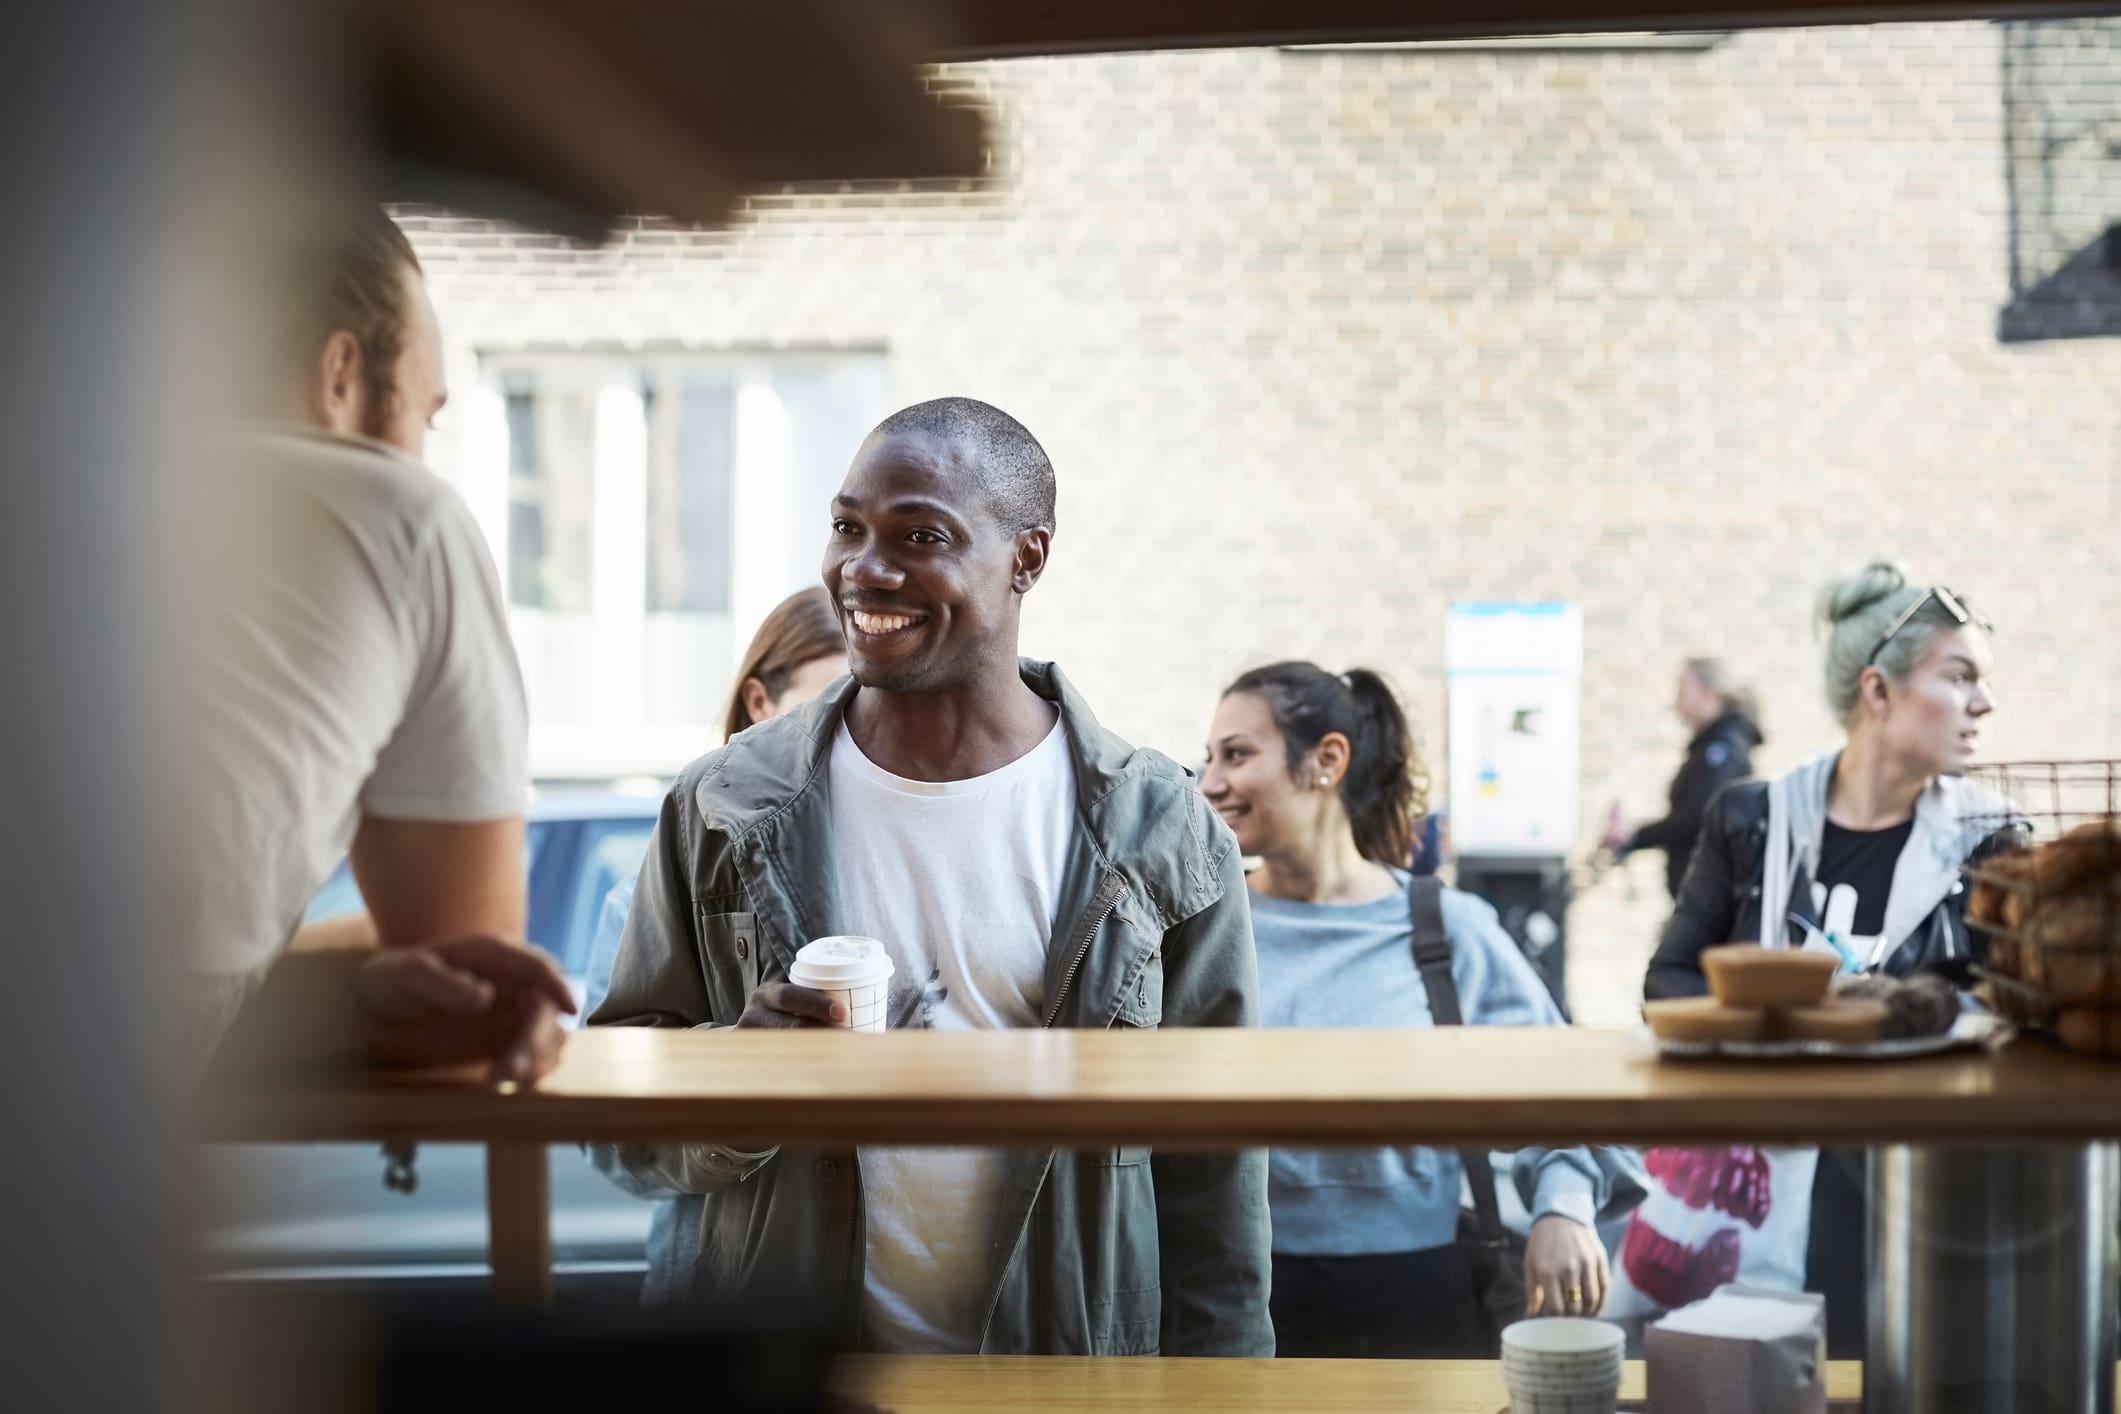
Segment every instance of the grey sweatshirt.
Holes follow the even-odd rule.
[[[1434,1025],[1425,987],[1413,961],[1410,909],[1403,891],[1373,902],[1344,905],[1293,902],[1249,893],[1259,966],[1263,1024],[1272,1027],[1426,1027]],[[1419,1251],[1452,1242],[1460,1204],[1462,1168],[1455,1152],[1423,1148],[1272,1150],[1268,1182],[1274,1250],[1284,1254],[1347,1255]],[[1468,1025],[1562,1025],[1563,1016],[1486,901],[1445,889],[1441,903],[1463,1015]],[[1563,1150],[1518,1150],[1508,1170],[1534,1219],[1558,1214],[1588,1226],[1639,1201],[1643,1191],[1632,1152],[1601,1147]]]

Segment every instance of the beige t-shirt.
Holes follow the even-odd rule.
[[[311,897],[346,853],[362,816],[429,821],[478,821],[521,815],[527,802],[527,708],[499,582],[484,540],[461,496],[425,467],[382,445],[278,425],[245,430],[172,508],[180,531],[175,622],[164,674],[171,693],[166,870],[190,969],[224,992],[260,975],[290,940]]]

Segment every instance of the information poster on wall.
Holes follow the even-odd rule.
[[[1453,604],[1446,613],[1445,657],[1448,688],[1448,760],[1450,828],[1455,851],[1462,855],[1566,855],[1577,837],[1583,625],[1581,605],[1561,602]]]

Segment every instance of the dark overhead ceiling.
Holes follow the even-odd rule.
[[[2021,0],[1862,0],[1756,0],[1722,5],[1713,0],[951,0],[951,38],[942,53],[954,58],[1302,43],[1578,32],[1718,29],[1893,21],[1995,18],[2114,13],[2115,0],[2086,3],[2025,3]]]
[[[731,5],[692,0],[353,0],[352,13],[366,43],[370,124],[385,199],[440,202],[580,235],[595,235],[621,212],[653,213],[704,225],[726,221],[745,192],[795,181],[978,177],[985,165],[985,115],[929,85],[920,66],[948,40],[933,24],[933,7],[882,0],[773,0],[772,4]]]
[[[584,237],[599,235],[619,213],[656,214],[699,225],[727,222],[745,193],[790,182],[976,178],[986,173],[986,115],[931,79],[924,65],[943,60],[1037,54],[1603,30],[1687,29],[2112,11],[2116,0],[2084,5],[1933,0],[1755,1],[1727,10],[1703,0],[786,0],[743,5],[677,0],[347,0],[367,62],[368,129],[385,199],[434,202]]]

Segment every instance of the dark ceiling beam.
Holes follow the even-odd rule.
[[[378,194],[389,200],[427,201],[584,237],[600,234],[622,213],[659,214],[706,226],[730,222],[746,193],[794,182],[976,179],[988,174],[986,116],[922,67],[948,59],[1257,45],[2113,13],[2121,0],[2079,4],[2009,0],[1872,0],[1715,8],[1704,0],[783,0],[743,6],[700,0],[344,0],[356,21],[367,72],[369,150],[379,157]]]
[[[986,170],[985,114],[927,84],[921,63],[952,40],[931,26],[932,6],[894,0],[776,0],[770,5],[726,5],[697,0],[351,0],[367,52],[371,125],[385,199],[426,200],[590,235],[621,213],[654,213],[701,225],[726,223],[746,193],[788,182],[977,178]]]
[[[2121,9],[2113,0],[2079,4],[2009,0],[1957,3],[1952,0],[1870,0],[1845,4],[1822,0],[1785,4],[1762,0],[1725,8],[1700,0],[954,0],[955,40],[934,54],[949,59],[1313,43],[1366,42],[1537,34],[1721,29],[1908,21],[1965,20],[2108,14]]]

